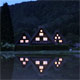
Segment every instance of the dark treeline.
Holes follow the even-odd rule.
[[[6,2],[1,8],[1,42],[5,43],[9,42],[7,43],[14,43],[14,35],[12,23],[10,13],[9,7]]]

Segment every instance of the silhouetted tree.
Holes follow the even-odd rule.
[[[1,8],[1,42],[6,43],[4,42],[13,43],[14,41],[14,37],[13,28],[10,15],[9,7],[7,3],[5,3]]]

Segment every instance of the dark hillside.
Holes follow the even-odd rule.
[[[71,38],[73,42],[77,42],[76,41],[78,42],[79,30],[79,2],[77,1],[39,1],[41,2],[37,1],[35,2],[25,2],[23,3],[10,6],[11,15],[12,17],[12,21],[14,28],[15,34],[16,36],[20,33],[24,31],[30,32],[28,33],[32,36],[35,31],[36,31],[38,26],[41,25],[45,26],[47,29],[51,34],[51,35],[53,34],[55,30],[59,29],[61,32],[66,38],[71,40]],[[76,38],[77,38],[77,40],[73,40]]]

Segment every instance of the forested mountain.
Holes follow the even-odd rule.
[[[79,2],[77,1],[36,1],[34,2],[25,2],[18,4],[13,5],[9,7],[10,9],[11,16],[12,18],[12,22],[14,27],[15,37],[19,38],[18,37],[18,35],[23,32],[25,31],[29,33],[32,36],[40,25],[44,26],[52,36],[55,30],[60,30],[60,31],[65,38],[70,41],[74,42],[78,42],[79,38]]]

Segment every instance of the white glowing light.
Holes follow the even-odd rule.
[[[43,32],[43,30],[40,30],[40,32]]]
[[[22,61],[23,65],[27,65],[26,64],[25,60],[23,63]]]
[[[20,61],[24,61],[24,58],[20,58]]]
[[[44,66],[39,66],[39,69],[42,69],[40,70],[44,69]]]
[[[56,43],[56,40],[55,41]]]
[[[40,70],[40,72],[43,72],[43,70]]]
[[[56,36],[59,36],[59,34],[56,34]]]
[[[56,35],[55,38],[56,39],[57,39]]]
[[[59,43],[62,43],[62,40],[59,40]]]
[[[59,67],[58,63],[56,66],[57,67]]]
[[[24,43],[24,40],[20,40],[20,43]]]
[[[43,37],[43,41],[48,41],[48,38],[47,37]]]
[[[40,41],[40,37],[36,37],[35,39],[36,41]]]
[[[29,59],[27,58],[25,58],[25,61],[29,61]]]
[[[57,61],[55,61],[55,64],[57,64]]]
[[[26,39],[26,36],[23,36],[23,39]]]
[[[40,64],[40,61],[35,61],[35,64],[38,65]]]
[[[47,65],[48,63],[48,61],[43,61],[43,65]]]
[[[62,62],[58,62],[59,66],[61,63]]]
[[[25,40],[25,43],[29,43],[29,40]]]
[[[57,38],[60,39],[60,36]]]
[[[44,36],[44,33],[39,33],[39,36]]]
[[[59,61],[62,61],[62,58],[59,58]]]

